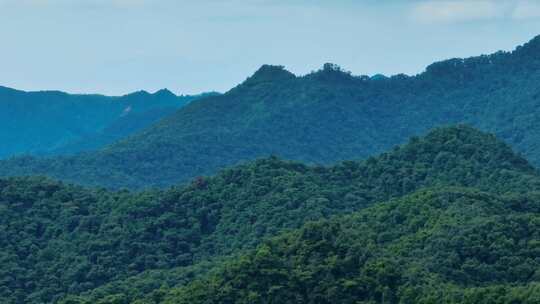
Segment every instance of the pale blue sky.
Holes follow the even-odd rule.
[[[356,74],[417,74],[432,62],[453,57],[464,57],[511,49],[540,34],[540,0],[467,0],[451,1],[299,0],[230,0],[216,1],[146,0],[0,0],[0,84],[26,90],[55,89],[78,93],[122,94],[141,89],[152,91],[166,87],[179,94],[214,90],[225,91],[242,81],[263,64],[278,64],[297,74],[305,74],[320,67],[326,62],[333,62]]]

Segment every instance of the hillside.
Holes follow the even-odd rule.
[[[264,243],[255,250],[220,266],[213,274],[170,293],[161,303],[189,304],[204,303],[426,303],[469,303],[473,304],[522,303],[536,303],[540,298],[540,199],[539,195],[524,197],[502,197],[467,189],[445,188],[419,191],[404,198],[383,203],[350,216],[308,224],[301,229]]]
[[[175,106],[151,109],[140,113],[133,113],[129,115],[121,116],[108,124],[105,128],[94,134],[90,134],[69,142],[56,149],[55,149],[44,154],[51,155],[66,155],[75,154],[86,151],[93,151],[114,143],[140,131],[145,128],[150,126],[167,116],[171,115],[178,110]]]
[[[126,289],[112,288],[126,300],[141,296],[142,290],[132,286],[145,285],[152,291],[166,282],[175,285],[198,276],[228,255],[252,249],[265,239],[291,229],[299,228],[307,222],[355,212],[379,202],[403,196],[427,187],[472,187],[496,196],[526,195],[540,188],[540,179],[536,170],[507,146],[494,137],[464,126],[435,129],[423,138],[413,138],[408,144],[362,162],[349,161],[332,167],[311,166],[269,158],[222,171],[213,177],[195,179],[188,185],[165,190],[136,193],[86,189],[39,178],[14,178],[0,180],[0,260],[3,266],[0,274],[0,303],[53,303],[67,294],[75,295],[88,292],[88,296],[101,297],[104,288],[97,295],[90,292],[113,283]]]
[[[23,158],[0,162],[0,176],[43,174],[73,182],[117,188],[125,187],[134,188],[169,185],[186,181],[196,176],[212,174],[220,168],[270,155],[315,164],[329,164],[340,160],[361,159],[384,151],[414,135],[421,135],[436,126],[463,122],[492,133],[509,143],[536,165],[540,164],[540,135],[537,117],[540,113],[540,93],[537,84],[540,80],[540,36],[513,51],[465,59],[454,59],[433,64],[423,73],[416,76],[399,75],[388,78],[371,78],[364,76],[353,76],[328,63],[322,70],[298,77],[280,67],[264,66],[244,82],[223,95],[208,98],[192,103],[154,126],[98,152],[69,157],[51,158]]]
[[[177,96],[165,89],[152,94],[142,91],[118,97],[113,97],[98,95],[76,95],[55,91],[25,92],[4,87],[0,87],[0,119],[2,128],[0,132],[0,141],[7,144],[0,146],[0,158],[23,154],[37,154],[41,153],[54,154],[61,152],[76,152],[100,148],[152,124],[198,97],[196,96]],[[101,135],[104,139],[93,141],[93,137]],[[128,127],[123,126],[127,123]]]

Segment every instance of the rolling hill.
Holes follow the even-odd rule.
[[[539,220],[540,208],[540,197],[507,198],[467,189],[446,188],[422,190],[400,199],[383,203],[350,216],[336,218],[332,220],[306,224],[302,229],[281,236],[265,243],[249,253],[221,265],[218,270],[205,278],[173,291],[161,303],[173,304],[220,303],[452,303],[468,304],[537,303],[540,298]]]
[[[138,298],[144,300],[167,282],[171,286],[192,281],[212,269],[220,269],[220,260],[251,250],[268,238],[302,226],[308,222],[346,215],[429,188],[451,193],[455,187],[471,188],[471,197],[489,198],[488,202],[511,202],[533,214],[540,183],[538,172],[524,159],[494,137],[466,126],[435,129],[423,138],[414,138],[407,144],[361,162],[349,161],[331,167],[311,166],[270,157],[225,170],[214,176],[194,179],[190,184],[169,189],[133,193],[126,191],[113,192],[103,189],[89,189],[35,177],[0,179],[0,260],[3,266],[0,272],[0,302],[5,303],[53,303],[62,299],[70,303],[127,303]],[[533,243],[519,245],[528,250],[535,248]],[[501,280],[501,285],[512,282]]]

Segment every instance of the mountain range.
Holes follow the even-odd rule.
[[[222,95],[202,98],[189,104],[142,131],[97,151],[69,156],[41,157],[19,157],[0,162],[0,176],[29,175],[45,175],[71,182],[113,188],[128,188],[165,187],[194,178],[215,173],[221,168],[272,155],[286,159],[325,165],[348,159],[362,159],[382,152],[406,141],[409,137],[422,135],[434,127],[459,123],[467,123],[483,131],[491,132],[508,143],[535,165],[540,165],[540,127],[536,118],[540,113],[540,36],[510,52],[503,52],[464,59],[453,59],[432,64],[421,74],[414,76],[398,75],[387,78],[381,77],[354,76],[332,64],[327,64],[320,70],[304,76],[297,76],[278,66],[263,66],[244,82]]]
[[[100,95],[88,95],[72,94],[56,91],[25,92],[4,87],[0,87],[0,121],[2,121],[2,130],[0,130],[0,140],[5,143],[10,143],[0,147],[0,159],[23,154],[67,154],[90,150],[95,150],[119,140],[156,122],[200,96],[177,96],[165,88],[152,94],[145,91],[141,91],[118,97],[112,97]]]
[[[355,76],[334,64],[300,77],[279,66],[264,65],[250,77],[227,93],[177,96],[165,89],[152,94],[142,91],[120,97],[93,95],[72,95],[60,92],[24,92],[0,87],[0,122],[6,123],[0,137],[6,144],[0,152],[0,216],[0,304],[180,304],[265,303],[436,304],[540,304],[540,125],[540,36],[512,51],[434,63],[418,76]]]

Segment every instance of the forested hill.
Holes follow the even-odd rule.
[[[100,95],[77,95],[56,91],[25,92],[4,87],[0,87],[0,140],[3,144],[0,148],[0,158],[22,154],[41,153],[75,152],[91,149],[96,149],[125,137],[153,123],[180,108],[199,96],[177,96],[165,88],[152,94],[142,91],[118,97],[112,97]],[[94,141],[93,137],[101,135],[106,138]],[[100,133],[107,129],[105,134]]]
[[[303,225],[307,222],[355,212],[380,202],[410,194],[426,187],[470,187],[510,202],[518,207],[533,199],[540,188],[540,178],[536,170],[507,146],[494,137],[464,126],[435,129],[423,138],[414,138],[407,144],[361,162],[349,161],[330,167],[311,166],[269,158],[225,170],[212,177],[194,179],[190,184],[163,191],[132,193],[126,191],[112,192],[102,189],[90,190],[40,178],[22,178],[0,179],[0,260],[3,266],[0,272],[0,303],[51,303],[70,295],[84,295],[66,299],[67,303],[127,303],[137,298],[154,297],[153,291],[167,284],[172,286],[198,277],[224,257],[254,248],[266,238]],[[519,245],[528,250],[535,250],[534,239],[529,243]],[[152,271],[150,276],[137,276]],[[514,257],[507,252],[510,261]],[[216,295],[209,293],[210,300]],[[190,269],[187,274],[181,269]],[[183,293],[179,298],[189,296]]]
[[[243,83],[221,96],[206,98],[190,104],[156,125],[101,151],[72,157],[48,158],[17,158],[0,163],[0,175],[8,176],[31,174],[43,174],[68,181],[91,185],[99,185],[113,188],[126,187],[134,188],[171,185],[201,175],[212,174],[222,167],[270,155],[317,164],[328,164],[345,159],[362,159],[384,151],[414,135],[421,135],[436,126],[464,122],[493,133],[510,144],[536,165],[540,164],[540,93],[540,36],[513,51],[464,59],[453,59],[429,65],[425,72],[416,76],[399,75],[388,78],[381,77],[353,76],[331,64],[326,64],[323,69],[304,76],[298,77],[278,66],[263,66]]]
[[[469,189],[447,189],[422,190],[400,199],[384,203],[348,216],[306,225],[301,229],[264,243],[255,250],[220,265],[212,275],[171,292],[157,302],[166,304],[271,303],[351,303],[401,303],[510,304],[514,303],[529,304],[537,303],[540,298],[540,262],[539,258],[540,224],[540,198],[536,196],[521,199],[497,196]]]

